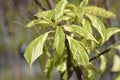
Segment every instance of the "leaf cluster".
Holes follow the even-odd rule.
[[[25,58],[30,65],[30,67],[32,66],[33,62],[39,58],[40,58],[41,66],[45,65],[44,66],[44,68],[43,68],[46,73],[47,77],[50,77],[54,68],[55,67],[61,74],[66,72],[66,71],[70,70],[68,66],[71,63],[67,63],[69,62],[73,63],[69,66],[73,68],[72,72],[73,72],[75,67],[79,67],[81,69],[82,66],[82,72],[84,76],[85,80],[90,79],[88,80],[93,80],[95,76],[96,72],[101,71],[99,72],[104,72],[106,64],[106,60],[105,56],[101,56],[101,66],[99,70],[95,68],[91,62],[89,61],[91,52],[95,50],[99,47],[103,45],[105,42],[109,40],[112,35],[118,32],[120,32],[120,29],[118,28],[107,28],[104,24],[101,18],[106,19],[113,17],[115,17],[115,15],[111,12],[105,10],[105,9],[93,6],[87,6],[89,0],[83,0],[78,7],[73,4],[67,2],[69,1],[65,0],[60,0],[57,4],[55,8],[55,9],[50,10],[46,11],[41,11],[36,14],[37,19],[33,20],[28,23],[26,27],[28,28],[35,27],[35,25],[39,25],[40,27],[47,28],[51,27],[51,30],[39,36],[29,44],[24,54]],[[67,78],[65,79],[68,79],[70,77],[67,73]],[[48,44],[45,43],[51,43],[51,45],[47,46]],[[115,46],[114,45],[114,48],[113,47],[109,49],[113,49],[115,48]],[[44,61],[45,59],[46,61],[45,63]],[[52,51],[48,50],[51,49]],[[42,60],[44,63],[43,65]],[[67,45],[68,43],[68,47]],[[47,61],[46,59],[47,57]]]

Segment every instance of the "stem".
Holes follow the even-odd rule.
[[[46,11],[47,9],[42,5],[43,4],[38,1],[38,0],[34,0],[37,5],[43,10]]]
[[[69,46],[69,44],[67,38],[65,37],[66,38],[65,41],[65,45],[67,48],[67,54],[68,52],[67,61],[67,66],[66,64],[67,68],[67,72],[68,78],[66,79],[70,80],[69,79],[71,76],[73,72],[69,69],[73,66],[73,65],[71,61],[71,55],[72,57],[71,52]]]
[[[92,57],[89,61],[92,61],[98,58],[102,55],[105,54],[111,50],[111,48],[109,48],[104,51],[100,53],[96,56]]]
[[[67,57],[67,66],[66,64],[67,68],[67,74],[66,76],[68,76],[64,79],[62,78],[64,77],[66,73],[66,72],[62,73],[61,76],[61,80],[65,80],[69,80],[73,72],[74,71],[70,69],[74,68],[74,70],[78,79],[79,80],[85,80],[83,78],[83,74],[79,66],[77,66],[77,67],[73,65],[71,58],[72,58],[72,54],[70,50],[68,41],[66,37],[65,38],[65,45],[67,49],[68,56]]]
[[[50,9],[53,9],[55,6],[54,2],[52,1],[54,0],[46,0],[47,3]]]

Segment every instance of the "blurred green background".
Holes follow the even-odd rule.
[[[35,28],[29,29],[25,28],[26,24],[31,20],[35,18],[34,15],[35,14],[43,9],[47,10],[51,9],[55,7],[55,3],[59,1],[60,0],[0,0],[0,80],[46,80],[48,79],[45,79],[45,75],[41,72],[38,62],[34,63],[32,72],[30,73],[29,69],[29,65],[26,62],[23,56],[25,50],[27,46],[35,37],[39,35],[39,32],[37,28]],[[116,19],[110,19],[106,21],[105,22],[107,26],[120,27],[120,0],[89,0],[89,5],[94,5],[100,7],[102,7],[116,14]],[[102,80],[119,80],[114,78],[119,77],[120,77],[120,72],[111,72],[109,68],[112,64],[108,63],[108,69],[103,76]],[[118,35],[113,36],[109,42],[106,44],[110,45],[120,40],[119,39],[120,34],[116,34]],[[67,0],[70,2],[75,4],[76,5],[80,5],[78,4],[82,1],[80,0]],[[54,76],[52,80],[59,80],[59,76],[56,72],[52,75]],[[76,80],[73,75],[73,79],[70,80]],[[120,55],[120,53],[118,50],[117,54]],[[120,78],[118,79],[120,80]]]

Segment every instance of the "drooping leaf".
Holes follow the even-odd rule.
[[[39,57],[43,54],[43,47],[45,42],[48,35],[48,33],[44,33],[46,34],[41,35],[31,42],[28,46],[25,52],[24,56],[27,61],[30,65],[31,68],[33,62]]]
[[[57,66],[57,71],[61,72],[62,73],[67,69],[66,65],[66,61],[62,62]]]
[[[54,67],[54,62],[55,62],[53,57],[50,57],[47,62],[45,71],[47,78],[50,78],[52,74]]]
[[[85,7],[85,13],[91,14],[104,18],[108,19],[106,18],[111,18],[111,17],[115,18],[115,16],[112,12],[108,11],[105,10],[105,9],[93,6],[87,6],[89,7]]]
[[[120,71],[120,57],[117,55],[114,56],[113,66],[111,70],[114,72],[116,72]]]
[[[54,10],[50,10],[46,11],[38,12],[35,16],[40,19],[41,18],[45,17],[46,18],[50,20],[53,18],[54,18],[55,12]]]
[[[55,20],[56,20],[62,16],[63,15],[66,4],[68,3],[67,0],[60,0],[56,6],[55,11]]]
[[[89,0],[83,0],[80,5],[80,7],[84,7],[87,6]]]
[[[80,26],[74,25],[65,25],[64,28],[66,31],[72,32],[78,34],[86,39],[94,41],[97,43],[98,43],[98,42],[91,33],[87,31],[87,30]]]
[[[106,33],[104,32],[106,31],[104,23],[98,18],[95,16],[90,14],[86,14],[86,15],[90,20],[93,26],[99,33],[102,39],[101,45],[102,44],[105,42]]]
[[[42,24],[48,24],[50,23],[45,20],[39,19],[35,20],[33,20],[28,23],[26,27],[28,27],[29,28],[35,26],[33,25]]]
[[[103,55],[99,57],[101,58],[101,60],[100,69],[102,73],[105,71],[107,63],[107,60],[105,56]]]
[[[73,59],[74,59],[77,64],[78,62],[78,66],[79,65],[87,66],[89,63],[89,59],[86,51],[80,43],[81,42],[77,41],[74,39],[68,36],[67,37],[67,41],[68,39],[70,49],[72,53]]]
[[[85,28],[88,32],[92,33],[92,30],[90,22],[85,19],[83,19],[82,23],[84,30]]]
[[[55,39],[54,43],[56,50],[57,56],[60,57],[62,56],[64,50],[65,44],[65,35],[61,27],[59,26],[58,25],[56,31],[55,35]]]
[[[106,41],[110,39],[110,37],[118,32],[120,32],[120,28],[107,28],[106,33]]]

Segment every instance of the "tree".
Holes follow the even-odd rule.
[[[106,58],[103,54],[107,53],[112,50],[115,49],[120,49],[120,43],[113,44],[113,45],[103,51],[100,51],[100,48],[109,40],[111,36],[118,32],[120,32],[120,28],[106,28],[103,22],[104,19],[107,19],[112,17],[115,18],[115,15],[111,12],[105,10],[105,9],[93,6],[87,6],[88,2],[88,0],[83,0],[80,4],[79,6],[74,6],[76,5],[70,3],[69,4],[67,0],[60,0],[54,9],[46,11],[41,11],[36,14],[36,19],[29,22],[26,27],[30,28],[36,25],[37,28],[41,31],[40,36],[39,36],[32,41],[28,46],[24,55],[26,60],[30,65],[30,69],[32,66],[33,62],[34,62],[39,58],[41,66],[41,67],[45,72],[47,77],[50,78],[54,67],[56,67],[56,70],[60,73],[61,79],[62,80],[69,80],[74,71],[75,72],[78,79],[79,80],[94,80],[95,78],[99,79],[106,67]],[[92,62],[92,61],[97,59],[99,57],[101,62],[99,68],[96,68]]]

